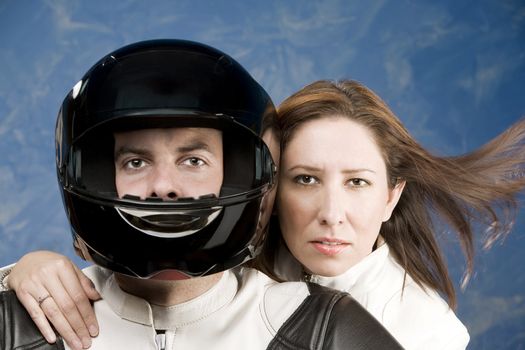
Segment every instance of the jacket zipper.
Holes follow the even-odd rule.
[[[156,335],[155,337],[155,341],[157,346],[157,350],[165,350],[166,348],[166,335],[164,330],[158,330]]]
[[[305,282],[309,282],[319,284],[319,277],[315,275],[313,275],[303,270],[302,281]]]

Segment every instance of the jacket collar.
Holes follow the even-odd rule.
[[[308,280],[330,288],[345,291],[350,293],[355,297],[361,294],[369,291],[376,287],[380,280],[380,276],[384,270],[389,258],[389,247],[380,236],[378,241],[379,247],[357,264],[338,276],[328,277],[317,275],[309,275]],[[285,247],[280,247],[275,264],[277,275],[285,280],[304,280],[305,276],[301,265]]]
[[[341,275],[331,277],[327,277],[318,275],[312,275],[313,281],[317,283],[331,288],[348,292],[356,297],[376,287],[380,280],[379,276],[383,270],[389,254],[389,249],[388,244],[384,243],[357,264],[353,266]]]
[[[98,279],[99,283],[95,282],[102,297],[109,305],[114,312],[122,318],[137,323],[150,326],[156,329],[172,330],[198,321],[210,315],[226,305],[232,300],[236,293],[238,288],[238,281],[234,274],[230,271],[225,271],[217,284],[216,284],[205,293],[189,301],[176,305],[165,307],[151,304],[143,299],[125,292],[120,288],[112,272],[101,267],[97,267],[106,278]]]

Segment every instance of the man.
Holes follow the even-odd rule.
[[[139,42],[112,52],[93,66],[67,96],[58,115],[56,133],[57,174],[77,253],[83,258],[96,264],[85,271],[103,297],[94,306],[101,331],[92,344],[93,349],[144,349],[331,348],[399,346],[376,321],[347,296],[302,283],[277,283],[256,270],[236,267],[257,255],[263,241],[266,223],[260,220],[262,202],[273,186],[275,167],[267,147],[258,136],[263,118],[271,118],[275,111],[267,94],[236,61],[220,51],[198,43],[175,40]],[[20,317],[7,311],[2,321],[6,326],[4,348],[30,342],[18,333]],[[55,302],[47,291],[34,291],[33,303],[44,310]],[[3,310],[14,309],[11,299],[3,297]]]

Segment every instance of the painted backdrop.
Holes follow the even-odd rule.
[[[53,132],[56,114],[64,96],[90,66],[106,53],[131,42],[155,38],[182,38],[201,41],[220,48],[240,61],[268,91],[276,103],[309,82],[324,78],[352,78],[362,81],[385,99],[419,141],[437,153],[451,155],[469,151],[489,140],[525,114],[525,4],[522,0],[436,1],[381,0],[263,1],[199,1],[185,0],[59,1],[0,0],[0,218],[0,265],[14,261],[29,250],[50,249],[72,256],[68,229],[57,189],[54,165]],[[459,293],[459,316],[466,324],[472,336],[471,349],[525,349],[525,256],[524,213],[522,209],[512,235],[488,252],[478,251],[476,272],[466,290]],[[447,253],[456,282],[460,280],[463,267],[460,253],[447,242]]]

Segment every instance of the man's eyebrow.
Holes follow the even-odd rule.
[[[177,147],[176,151],[180,153],[189,153],[198,150],[203,150],[212,153],[211,147],[205,142],[197,140],[191,141],[184,145]],[[124,145],[115,150],[114,154],[114,158],[117,159],[123,155],[128,154],[134,154],[142,156],[147,156],[152,154],[147,149],[131,146]]]
[[[205,142],[196,140],[194,141],[188,142],[188,143],[182,146],[177,147],[177,151],[181,153],[187,153],[192,152],[198,150],[203,150],[211,153],[212,152],[210,146]]]
[[[141,148],[130,146],[120,146],[114,153],[114,159],[117,159],[122,156],[128,154],[134,154],[142,156],[147,156],[151,154],[148,150]]]

